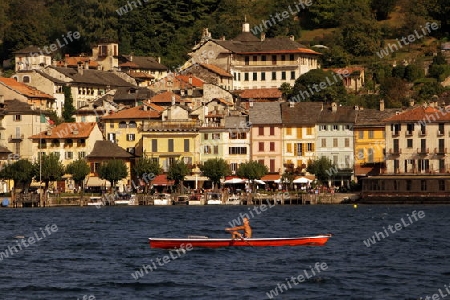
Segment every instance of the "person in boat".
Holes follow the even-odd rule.
[[[252,228],[251,228],[249,219],[246,217],[244,217],[243,220],[243,225],[229,228],[225,228],[226,231],[231,231],[232,239],[238,239],[251,238],[252,236]],[[239,231],[239,230],[243,230],[244,232],[242,235]]]

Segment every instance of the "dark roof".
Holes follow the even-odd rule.
[[[40,54],[42,53],[43,56],[52,56],[48,54],[44,54],[44,52],[40,47],[32,45],[31,45],[21,49],[20,49],[14,52],[14,54],[26,54],[29,56],[30,56],[35,53]]]
[[[38,109],[33,110],[29,104],[16,99],[12,99],[14,100],[5,100],[4,114],[9,115],[18,115],[16,114],[25,115],[38,115],[42,114],[44,115],[48,115],[48,111],[41,111]]]
[[[120,59],[121,60],[121,64],[126,64],[125,67],[144,69],[155,70],[168,70],[168,68],[164,65],[160,63],[159,63],[157,59],[153,57],[136,56],[128,55],[122,55]],[[131,66],[131,64],[127,64],[127,62],[132,62],[132,65],[135,65],[136,67]]]
[[[243,115],[239,116],[226,116],[225,119],[225,126],[223,127],[230,129],[243,130],[247,130],[250,128],[246,126],[247,124],[247,116],[241,116]]]
[[[354,123],[356,119],[356,110],[352,107],[344,106],[340,106],[336,104],[336,111],[333,111],[332,106],[326,106],[318,115],[317,123],[326,123],[330,124],[343,123]],[[313,110],[308,113],[313,114],[314,112]]]
[[[133,155],[117,145],[117,144],[113,143],[110,141],[103,140],[101,141],[96,141],[94,145],[94,147],[92,151],[88,156],[87,154],[87,158],[96,158],[115,159],[113,158],[128,159],[134,157]]]
[[[292,40],[288,37],[267,38],[263,41],[262,41],[250,33],[248,32],[243,32],[235,38],[231,40],[212,40],[217,44],[233,52],[238,53],[305,53],[321,55],[319,53],[307,48],[303,45],[297,42]]]
[[[323,103],[319,102],[282,102],[281,105],[281,111],[282,121],[283,125],[309,125],[317,123],[318,117],[323,108]]]
[[[149,99],[156,95],[157,94],[153,91],[145,87],[138,87],[140,88],[132,87],[118,87],[113,99],[115,100],[113,101],[121,101],[130,100],[134,101],[145,100]]]
[[[41,71],[42,70],[35,70],[36,74],[37,73],[43,77],[57,84],[66,84],[66,82],[62,80],[55,78],[46,73]]]
[[[267,124],[282,124],[281,111],[281,107],[280,102],[254,102],[249,109],[249,120],[252,125]]]
[[[93,85],[97,85],[115,87],[132,87],[132,84],[124,80],[117,75],[113,72],[109,72],[97,70],[85,69],[82,70],[82,74],[78,72],[78,70],[74,68],[56,67],[52,66],[51,68],[53,68],[59,72],[72,79],[73,79],[73,83],[81,83]]]
[[[3,146],[0,146],[0,154],[6,153],[8,154],[12,153],[9,149]]]
[[[383,127],[385,126],[385,122],[383,120],[395,115],[398,110],[399,109],[386,109],[382,111],[375,109],[365,109],[361,110],[361,109],[356,111],[356,118],[355,127],[370,126],[376,126]]]

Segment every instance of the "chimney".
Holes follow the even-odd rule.
[[[192,75],[190,75],[188,81],[191,86],[192,84]]]
[[[158,63],[161,63],[161,57],[159,55],[157,58]]]
[[[129,57],[129,61],[132,62],[133,60],[133,55],[130,55]]]
[[[250,32],[250,24],[248,23],[244,23],[242,26],[242,32]]]
[[[289,101],[289,106],[290,108],[294,108],[295,106],[295,102],[293,101]]]
[[[332,112],[336,112],[337,110],[337,106],[336,102],[332,102],[331,106],[332,110]]]
[[[0,104],[4,104],[4,95],[0,95]]]
[[[78,73],[81,75],[83,75],[83,64],[82,62],[78,62],[77,67]]]
[[[410,107],[413,107],[415,104],[413,99],[412,98],[409,102]]]
[[[294,35],[290,35],[289,37],[291,41],[295,41],[295,39]]]
[[[221,35],[221,40],[224,41],[226,40],[226,38],[224,34],[222,37]]]
[[[380,111],[384,111],[385,107],[385,104],[383,99],[381,99],[379,105],[379,109]]]
[[[172,95],[171,100],[171,104],[174,105],[175,105],[176,101],[175,98],[176,100],[175,95]]]
[[[265,41],[266,35],[264,32],[261,32],[261,42]]]
[[[89,65],[90,61],[88,60],[84,62],[84,67],[85,69],[89,69]]]

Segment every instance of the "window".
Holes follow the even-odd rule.
[[[261,61],[266,61],[267,60],[266,55],[262,55],[261,57]]]
[[[236,172],[238,168],[238,164],[236,163],[230,163],[230,170],[234,173]]]
[[[445,191],[445,180],[438,180],[438,187],[439,191]]]
[[[406,189],[407,191],[411,191],[412,187],[412,180],[406,180]]]
[[[116,141],[116,134],[114,133],[108,133],[108,140],[112,142],[113,143],[117,142]]]
[[[119,123],[119,128],[127,128],[127,126],[126,122],[122,121]]]
[[[21,121],[21,115],[14,115],[13,118],[14,121]]]
[[[85,158],[86,154],[84,151],[80,151],[82,152],[78,152],[78,158],[81,159]]]
[[[249,65],[250,58],[248,57],[250,56],[245,56],[244,61],[245,59],[245,65]]]
[[[229,154],[232,155],[247,154],[247,148],[245,147],[229,147]]]
[[[273,173],[274,171],[275,173],[275,159],[270,159],[269,164],[269,171]]]
[[[184,139],[184,152],[189,152],[190,150],[190,143],[189,139]]]
[[[158,152],[158,140],[156,139],[152,139],[152,152]]]
[[[65,152],[65,159],[73,159],[73,152]]]
[[[292,152],[292,145],[293,144],[289,143],[287,145],[287,152],[290,153]]]
[[[308,135],[312,135],[313,133],[312,134],[313,128],[311,127],[307,127],[306,130],[306,134]]]
[[[261,81],[265,81],[266,79],[266,73],[265,72],[261,72]]]
[[[246,133],[244,132],[230,132],[229,134],[229,138],[232,139],[246,139]]]
[[[286,73],[287,72],[283,71],[281,73],[281,78],[282,80],[286,80]]]
[[[114,128],[115,126],[114,122],[111,122],[110,124],[110,128]]]
[[[215,140],[220,139],[220,133],[212,133],[212,139]]]
[[[174,140],[172,139],[168,139],[168,152],[174,152]]]
[[[294,54],[290,54],[289,57],[290,61],[294,61],[295,59],[295,58]]]
[[[345,138],[344,143],[345,143],[345,147],[348,147],[346,148],[350,147],[350,139],[349,138]]]
[[[244,73],[244,81],[249,81],[249,73]]]
[[[358,132],[358,138],[360,139],[364,139],[364,130],[363,132],[362,130]]]
[[[291,80],[295,80],[296,79],[296,75],[295,71],[291,71],[290,74],[290,78]]]
[[[257,73],[255,72],[251,75],[253,75],[253,81],[257,81]]]
[[[57,139],[53,139],[51,142],[51,147],[59,147],[60,145],[60,141]]]
[[[219,150],[219,148],[216,144],[216,146],[213,146],[213,152],[214,154],[218,154]]]
[[[132,154],[136,153],[135,152],[135,147],[127,147],[126,151]]]
[[[275,129],[272,125],[270,128],[270,134],[271,136],[275,135]]]
[[[68,147],[73,147],[73,140],[71,139],[66,139],[65,142],[65,146]]]
[[[286,60],[286,56],[285,55],[281,55],[281,61],[285,62],[284,61]]]
[[[321,140],[321,147],[326,148],[324,147],[328,147],[326,146],[327,142],[326,144],[326,140],[327,139],[323,138]]]
[[[275,65],[277,64],[277,56],[276,55],[272,55],[272,64]]]
[[[314,144],[312,143],[307,143],[307,151],[310,152],[314,151]]]
[[[211,146],[207,145],[206,146],[205,145],[203,149],[204,149],[203,153],[204,151],[204,154],[211,154]]]
[[[259,142],[258,145],[258,151],[260,152],[264,152],[264,142]]]
[[[23,79],[23,83],[30,83],[30,77],[28,76],[24,76]]]
[[[421,191],[426,191],[427,189],[427,181],[425,180],[421,180]]]
[[[333,131],[335,131],[339,130],[339,125],[333,125],[332,128]]]
[[[126,137],[127,141],[134,141],[135,139],[135,134],[127,134]]]
[[[407,148],[413,148],[413,139],[407,139]]]
[[[272,72],[272,80],[277,80],[276,72]]]
[[[137,128],[137,125],[135,121],[130,121],[128,127],[131,128]]]
[[[319,127],[319,131],[326,131],[327,129],[327,125],[320,125]]]
[[[372,130],[371,129],[368,133],[368,137],[369,139],[373,139],[374,137],[374,131]]]
[[[255,62],[259,61],[258,60],[257,56],[253,56],[253,61]]]
[[[204,133],[204,140],[208,140],[208,133]]]
[[[85,139],[79,139],[77,145],[78,147],[82,146],[80,147],[85,147],[86,146],[86,142]]]
[[[333,140],[333,147],[338,147],[338,140],[339,139],[335,138]]]
[[[271,152],[275,151],[275,143],[274,142],[270,142],[270,150]]]
[[[263,136],[264,134],[264,127],[259,127],[258,130],[258,134],[259,136]]]

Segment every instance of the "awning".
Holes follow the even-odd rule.
[[[278,174],[269,174],[264,176],[260,179],[263,181],[272,181],[279,182],[280,178],[280,175]]]
[[[184,181],[208,181],[209,179],[208,177],[204,176],[197,176],[193,175],[189,175],[184,177]]]
[[[111,185],[109,181],[102,179],[96,176],[91,176],[93,177],[89,177],[85,185],[87,187],[102,187],[102,186],[106,187],[110,187]]]
[[[222,183],[227,184],[241,184],[246,182],[246,180],[239,178],[233,178],[226,180]]]
[[[305,177],[299,177],[295,179],[294,178],[293,183],[309,183],[313,180],[311,180]]]
[[[152,184],[155,186],[170,186],[174,185],[175,181],[173,180],[168,180],[166,175],[158,175],[153,179]]]

